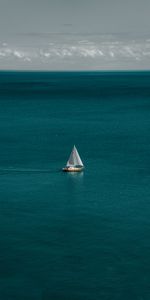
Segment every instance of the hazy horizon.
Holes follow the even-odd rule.
[[[63,71],[68,70],[150,70],[150,35],[148,31],[150,24],[149,14],[150,8],[150,2],[147,0],[142,1],[138,0],[133,0],[124,2],[117,0],[112,1],[108,0],[95,0],[91,2],[83,0],[74,2],[66,0],[45,1],[36,0],[26,1],[12,0],[10,3],[9,0],[0,0],[0,70],[46,70],[53,71],[58,70]]]

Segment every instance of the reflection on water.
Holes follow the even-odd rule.
[[[78,172],[68,172],[67,174],[66,172],[67,182],[67,189],[68,193],[70,193],[72,198],[75,195],[80,194],[81,190],[82,191],[84,179],[84,172],[76,173]]]
[[[75,172],[67,172],[67,175],[66,173],[68,181],[71,185],[71,183],[75,185],[78,184],[82,184],[83,182],[84,176],[84,172],[79,172],[81,173]]]
[[[79,180],[83,179],[84,173],[85,172],[66,172],[66,173],[68,177],[69,178],[70,178],[74,179]]]

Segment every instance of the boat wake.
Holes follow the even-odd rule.
[[[0,168],[0,175],[11,173],[52,173],[52,169],[51,171],[48,169],[32,169],[28,168],[30,169],[26,168],[14,168],[10,167],[12,168]]]

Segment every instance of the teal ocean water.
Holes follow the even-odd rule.
[[[108,300],[150,300],[150,295],[150,72],[105,72],[36,73],[0,72],[0,79],[0,300],[7,300]],[[61,172],[61,168],[65,165],[74,143],[77,148],[85,165],[85,171],[80,174],[68,174]]]

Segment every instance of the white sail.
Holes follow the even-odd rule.
[[[75,146],[74,146],[71,153],[68,161],[67,162],[67,167],[74,166],[78,166],[76,165],[83,166],[83,163]]]

